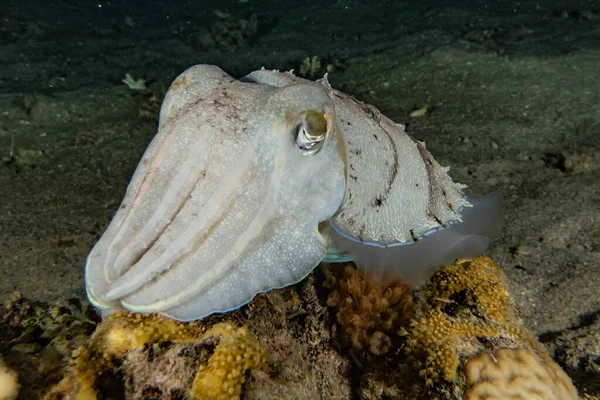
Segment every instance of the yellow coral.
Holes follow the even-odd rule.
[[[471,305],[476,306],[483,315],[500,323],[504,321],[507,316],[509,301],[509,296],[506,289],[504,272],[488,257],[479,257],[475,259],[460,259],[453,265],[444,268],[433,275],[426,286],[426,294],[430,303],[438,309],[452,302],[460,301],[466,306]]]
[[[165,341],[177,342],[191,339],[196,337],[195,333],[186,325],[180,322],[158,315],[133,314],[125,312],[109,315],[100,325],[92,337],[89,348],[109,359],[123,356],[126,351],[143,346],[144,344]]]
[[[535,353],[524,349],[500,349],[492,356],[488,354],[480,354],[470,359],[466,364],[465,371],[468,389],[464,395],[464,400],[523,400],[536,399],[543,400],[577,400],[576,390],[567,374],[553,361],[545,355],[539,356]]]
[[[401,334],[407,337],[406,351],[412,354],[420,374],[426,377],[426,383],[430,385],[442,378],[449,382],[457,380],[457,371],[461,358],[468,357],[482,351],[490,344],[501,347],[522,347],[543,351],[543,346],[536,341],[526,329],[522,327],[513,315],[510,299],[504,283],[504,274],[489,257],[480,257],[472,260],[459,260],[453,265],[446,267],[432,276],[425,290],[426,299],[422,307],[422,315],[418,319],[411,321],[411,326],[405,330],[401,330]],[[484,343],[480,342],[479,338],[485,338]]]
[[[244,327],[238,328],[225,324],[218,324],[205,333],[204,337],[218,336],[220,341],[207,366],[201,366],[194,380],[190,393],[192,397],[204,400],[221,400],[238,399],[241,393],[241,389],[245,379],[246,370],[259,367],[266,362],[266,351],[263,345],[250,334]]]
[[[118,312],[110,315],[100,324],[92,336],[87,346],[82,346],[74,352],[75,359],[73,368],[74,374],[67,378],[67,382],[62,383],[77,394],[76,399],[97,399],[95,385],[96,379],[104,369],[110,368],[114,360],[122,358],[127,351],[140,347],[147,343],[166,341],[180,341],[193,339],[196,335],[186,325],[168,318],[157,315],[151,315],[133,314],[125,312]]]
[[[245,373],[248,369],[262,365],[266,359],[266,350],[245,328],[239,328],[226,324],[217,324],[202,335],[196,325],[182,323],[159,315],[132,314],[123,312],[110,315],[100,324],[87,345],[80,347],[74,354],[72,373],[48,394],[47,399],[74,398],[81,400],[93,400],[97,398],[96,380],[105,370],[115,370],[115,361],[124,359],[127,352],[149,343],[172,342],[188,342],[197,343],[212,337],[219,337],[219,342],[214,353],[209,359],[208,366],[200,366],[189,394],[191,398],[220,400],[239,397]]]
[[[448,381],[452,381],[456,379],[459,360],[458,346],[460,341],[465,338],[481,336],[493,336],[498,334],[498,330],[492,327],[478,326],[471,322],[453,319],[439,311],[434,310],[428,317],[411,322],[411,328],[408,334],[407,349],[411,352],[420,352],[425,354],[425,360],[418,362],[420,369],[419,373],[427,378],[428,384],[433,384],[433,380],[442,377]]]

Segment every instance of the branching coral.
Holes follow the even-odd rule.
[[[300,65],[299,70],[299,75],[303,77],[312,78],[316,77],[319,73],[322,67],[321,61],[319,57],[315,55],[315,56],[305,58]]]
[[[379,364],[366,367],[370,376],[361,383],[361,397],[379,399],[384,391],[390,397],[441,399],[462,398],[466,400],[543,399],[576,399],[576,392],[568,377],[548,355],[543,345],[523,327],[517,316],[512,300],[506,288],[504,272],[488,257],[461,260],[436,272],[421,290],[415,292],[415,313],[411,322],[397,329],[405,340],[398,354],[406,353],[408,357],[392,357]],[[363,279],[355,269],[350,267],[337,273],[330,267],[324,270],[327,277],[327,285],[333,289],[328,299],[328,305],[338,307],[337,318],[354,347],[363,348],[371,341],[385,335],[393,340],[392,332],[381,329],[397,324],[397,319],[410,313],[384,314],[399,308],[401,296],[394,296],[391,303],[388,291]]]
[[[534,399],[545,400],[577,400],[577,393],[570,379],[562,369],[546,355],[539,356],[535,353],[524,349],[501,349],[492,354],[480,354],[470,359],[467,363],[465,369],[467,388],[464,398],[466,400],[525,400]]]
[[[349,265],[341,271],[335,271],[335,267],[331,267],[325,272],[329,275],[327,284],[332,290],[327,299],[327,305],[331,307],[337,307],[337,321],[343,327],[345,336],[355,349],[368,349],[372,354],[379,355],[387,353],[391,346],[391,340],[389,334],[396,331],[400,326],[408,322],[413,315],[412,304],[412,295],[409,287],[401,283],[397,283],[386,286],[379,285],[364,278],[354,266]]]
[[[219,400],[239,397],[247,369],[260,366],[266,361],[266,350],[245,328],[239,328],[226,324],[217,324],[202,335],[200,328],[193,324],[184,324],[162,316],[121,313],[111,315],[101,323],[87,345],[82,346],[75,352],[71,373],[48,395],[47,399],[96,399],[98,395],[99,380],[104,375],[118,374],[127,371],[131,376],[127,381],[129,386],[135,386],[131,391],[135,393],[141,377],[135,376],[136,372],[154,374],[149,379],[155,381],[159,393],[180,394],[186,387],[190,398]],[[142,366],[129,365],[131,360],[139,361],[135,351],[148,349],[151,353],[145,355],[141,360],[147,364],[156,352],[152,346],[157,344],[182,343],[193,349],[193,345],[200,344],[203,349],[210,348],[212,352],[200,351],[206,357],[208,365],[199,367],[196,377],[169,377],[169,370],[150,371]],[[159,383],[176,382],[176,387],[169,388]]]

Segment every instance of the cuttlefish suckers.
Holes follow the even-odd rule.
[[[406,134],[405,128],[380,114],[378,110],[332,88],[326,79],[314,82],[276,71],[258,70],[237,81],[215,66],[201,65],[188,69],[173,82],[162,105],[158,132],[139,163],[122,203],[109,226],[88,257],[85,274],[87,293],[92,303],[106,312],[120,309],[164,314],[180,320],[191,320],[241,307],[259,293],[300,282],[319,262],[354,261],[369,274],[399,278],[415,285],[437,268],[458,258],[482,254],[500,223],[500,199],[496,196],[475,200],[465,198],[462,185],[456,184],[420,143]]]

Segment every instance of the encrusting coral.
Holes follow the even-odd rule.
[[[471,260],[462,260],[439,271],[430,278],[424,291],[429,303],[436,309],[442,309],[449,314],[453,314],[453,307],[456,314],[461,307],[468,308],[471,313],[478,316],[483,316],[497,322],[504,322],[506,318],[511,316],[510,299],[505,283],[504,272],[488,257],[481,257]]]
[[[148,364],[161,346],[166,347],[171,343],[200,346],[199,358],[209,365],[198,365],[196,376],[179,376],[172,382],[168,369],[173,369],[173,362],[167,361],[164,370],[148,371],[155,374],[156,388],[142,387],[141,392],[150,390],[159,392],[168,396],[181,396],[185,390],[191,399],[238,399],[247,369],[259,367],[266,362],[266,350],[245,328],[238,328],[228,324],[217,324],[204,333],[195,324],[185,324],[162,316],[152,315],[132,314],[123,312],[110,315],[100,324],[88,343],[76,350],[72,364],[71,373],[48,394],[47,399],[95,399],[99,397],[99,382],[103,377],[118,374],[129,375],[132,379],[125,379],[126,390],[139,396],[138,390],[140,385],[136,380],[136,372],[147,371],[144,366],[134,361],[139,359],[136,351],[149,350],[142,358],[142,363]],[[177,353],[185,352],[183,347]],[[158,343],[159,348],[153,348]]]
[[[207,366],[201,366],[194,380],[190,394],[194,397],[200,399],[222,400],[239,398],[246,371],[253,368],[257,368],[266,363],[266,352],[263,345],[259,342],[244,328],[237,328],[227,324],[218,324],[205,333],[204,337],[217,336],[222,338],[214,353],[210,358]]]
[[[539,355],[531,351],[520,349],[500,349],[492,354],[480,354],[468,360],[465,370],[467,389],[463,399],[468,400],[527,400],[531,399],[548,400],[577,400],[577,393],[569,377],[560,367],[545,354]]]
[[[191,399],[190,391],[201,366],[208,368],[214,355],[227,340],[229,330],[211,330],[222,322],[233,326],[232,334],[247,330],[247,337],[257,337],[268,351],[269,362],[263,368],[246,371],[243,375],[242,397],[249,400],[291,397],[300,399],[325,398],[350,398],[350,385],[348,374],[350,361],[338,353],[339,345],[337,336],[333,335],[330,328],[334,325],[320,292],[313,273],[300,284],[260,295],[250,305],[235,311],[184,324],[194,336],[190,341],[159,341],[145,343],[106,363],[103,355],[81,349],[76,354],[83,358],[78,360],[71,356],[73,352],[83,346],[89,350],[94,329],[106,326],[96,323],[98,317],[93,308],[76,300],[62,301],[57,305],[37,302],[19,296],[0,305],[0,351],[7,365],[18,374],[20,386],[19,399],[43,399],[53,387],[51,399],[85,398],[76,384],[76,361],[80,362],[83,369],[88,366],[98,373],[93,376],[95,383],[88,397],[122,399]],[[123,318],[134,323],[112,322],[114,328],[136,329],[135,316],[130,314]],[[116,349],[121,340],[114,340],[108,348]],[[148,316],[142,319],[145,325],[155,318]],[[203,393],[200,398],[209,398],[210,393]],[[156,325],[168,320],[157,318]],[[137,338],[149,337],[143,331]],[[144,340],[138,340],[129,343],[141,344]],[[228,398],[236,397],[224,394]]]
[[[411,322],[410,327],[402,330],[401,334],[407,337],[406,351],[412,355],[420,374],[424,376],[428,385],[432,385],[441,380],[453,383],[457,378],[457,370],[461,360],[484,351],[489,348],[518,347],[544,352],[543,346],[522,326],[517,318],[505,285],[503,271],[488,257],[479,257],[471,260],[459,260],[453,265],[444,268],[434,274],[426,284],[419,317]]]
[[[524,328],[517,317],[512,301],[506,288],[504,273],[489,257],[480,257],[473,259],[463,259],[435,273],[427,283],[418,302],[419,314],[407,329],[401,329],[401,334],[407,338],[405,350],[412,358],[420,375],[425,377],[425,383],[439,393],[465,394],[465,399],[576,399],[576,392],[569,378],[549,356],[544,346],[528,331]],[[555,397],[544,397],[542,393],[560,393]]]
[[[119,313],[106,317],[89,339],[88,334],[95,325],[89,318],[68,312],[68,307],[52,307],[18,297],[8,303],[0,319],[0,348],[7,362],[19,372],[22,396],[29,398],[27,371],[18,363],[35,353],[35,368],[42,368],[49,348],[56,348],[59,356],[79,345],[67,368],[67,376],[45,397],[50,400],[114,398],[235,399],[242,394],[249,399],[265,399],[285,396],[288,392],[303,393],[296,398],[347,398],[350,394],[350,359],[358,362],[361,379],[354,391],[360,398],[437,399],[462,398],[466,400],[539,399],[576,399],[577,394],[569,378],[550,357],[543,346],[521,324],[505,284],[502,270],[485,256],[470,260],[461,260],[435,273],[424,287],[412,293],[402,284],[380,286],[362,278],[355,268],[324,268],[330,292],[327,304],[333,307],[349,345],[366,353],[351,352],[355,357],[339,357],[331,319],[318,293],[314,274],[298,286],[260,295],[247,309],[199,322],[181,323],[162,316]],[[267,369],[257,372],[266,361],[265,343],[271,357]],[[319,381],[319,377],[331,378],[333,371],[340,373],[337,380]],[[327,363],[329,369],[310,369]],[[373,359],[372,354],[384,354],[389,356]],[[62,364],[63,357],[54,357]]]
[[[349,265],[340,271],[335,265],[324,270],[328,276],[326,285],[332,289],[327,300],[327,306],[337,308],[336,319],[343,328],[344,335],[355,349],[367,349],[375,355],[382,355],[388,352],[392,344],[390,334],[394,333],[413,317],[413,305],[410,287],[402,283],[394,283],[387,285],[380,285],[364,278],[354,266]]]

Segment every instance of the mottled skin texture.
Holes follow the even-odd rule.
[[[328,261],[361,260],[363,248],[407,245],[438,229],[461,221],[461,209],[469,204],[462,194],[462,186],[454,183],[420,143],[406,134],[402,125],[395,124],[374,108],[331,88],[326,79],[314,82],[276,71],[257,71],[237,81],[215,66],[200,65],[188,69],[173,82],[161,109],[159,130],[139,164],[122,203],[108,229],[87,258],[86,285],[91,303],[108,312],[122,308],[137,312],[157,312],[185,321],[236,308],[250,301],[258,293],[292,284],[304,278],[326,255]],[[445,229],[434,248],[422,266],[414,261],[431,248],[415,245],[416,254],[401,256],[409,262],[396,270],[405,278],[409,268],[426,271],[458,256],[471,256],[487,247],[487,237],[469,235],[468,229]],[[383,258],[385,268],[399,260],[386,254]]]
[[[426,150],[424,144],[407,135],[403,125],[395,123],[383,115],[373,106],[359,102],[351,96],[331,88],[326,79],[313,82],[285,73],[263,70],[250,73],[245,79],[257,83],[279,86],[299,84],[315,86],[326,92],[334,105],[337,125],[343,138],[347,172],[346,186],[344,203],[332,219],[333,223],[346,234],[364,242],[369,242],[385,245],[409,242],[443,226],[460,221],[460,208],[469,205],[462,193],[463,185],[453,183],[446,170],[437,163]]]

